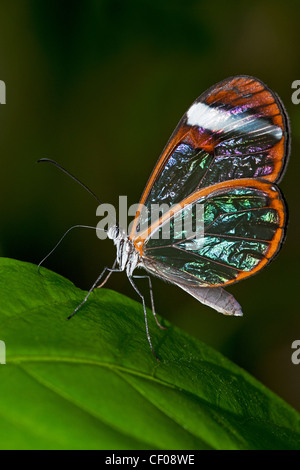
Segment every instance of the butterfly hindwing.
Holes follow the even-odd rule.
[[[165,272],[172,270],[172,282],[179,283],[185,282],[190,285],[194,282],[196,286],[208,287],[217,286],[224,286],[238,281],[254,274],[261,269],[275,256],[283,241],[286,221],[284,201],[277,187],[265,181],[250,179],[243,179],[219,183],[208,188],[204,188],[194,193],[184,201],[184,210],[180,203],[173,208],[173,212],[168,213],[141,234],[135,240],[136,247],[140,252],[146,268],[157,263],[165,267]],[[195,236],[194,232],[190,235],[184,228],[184,220],[189,212],[198,204],[203,205],[203,231],[200,237]],[[166,223],[170,227],[170,231],[166,239],[160,236]],[[182,217],[182,232],[178,234],[178,220]],[[175,229],[175,219],[177,224]]]
[[[144,268],[152,274],[168,282],[174,283],[202,303],[226,315],[242,316],[243,314],[240,304],[236,300],[231,294],[221,287],[203,287],[201,281],[196,279],[194,276],[191,276],[167,265],[159,262],[155,259],[145,258],[143,261]]]

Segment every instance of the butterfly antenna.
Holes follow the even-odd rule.
[[[43,158],[38,160],[38,163],[43,162],[51,163],[52,164],[58,168],[70,177],[79,184],[96,199],[99,204],[102,204],[102,202],[95,194],[95,193],[82,182],[68,171],[58,163],[55,161],[47,158]]]
[[[37,271],[41,274],[40,272],[40,268],[41,266],[45,261],[56,249],[61,243],[68,233],[72,230],[76,228],[83,228],[92,229],[98,231],[105,231],[104,229],[92,226],[84,225],[74,225],[67,230],[52,249],[39,263],[37,267]]]

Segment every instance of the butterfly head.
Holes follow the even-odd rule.
[[[120,229],[119,225],[115,224],[109,227],[107,233],[108,238],[112,239],[114,242],[114,244],[117,244],[118,241],[126,238],[126,234],[124,230],[122,229]]]

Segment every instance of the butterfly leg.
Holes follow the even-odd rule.
[[[150,276],[146,275],[142,275],[144,276],[133,276],[133,278],[137,279],[135,278],[143,279],[147,278],[149,283],[149,287],[151,302],[152,312],[155,320],[160,329],[166,330],[168,328],[166,327],[161,325],[157,318],[155,310],[153,293],[152,284]]]
[[[146,306],[144,296],[142,295],[134,283],[132,277],[128,277],[129,280],[132,286],[136,292],[142,300],[143,308],[144,312],[145,324],[147,338],[150,346],[150,348],[154,356],[157,360],[159,363],[160,361],[155,353],[154,349],[153,348],[149,331],[148,324]]]
[[[79,304],[69,317],[67,317],[67,320],[71,319],[83,305],[85,303],[92,292],[97,285],[99,283],[106,271],[109,271],[110,273],[115,272],[121,272],[121,269],[116,269],[105,267],[101,274],[100,274],[88,292],[86,296],[83,301]]]
[[[117,263],[117,259],[116,259],[111,269],[110,269],[108,274],[104,280],[101,284],[96,287],[99,288],[100,288],[104,286],[111,275],[114,271],[115,267]]]

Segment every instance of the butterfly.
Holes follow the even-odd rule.
[[[150,276],[134,276],[134,269],[142,268],[150,274],[179,287],[202,303],[226,315],[242,316],[242,309],[238,302],[223,288],[258,273],[275,257],[284,241],[287,223],[287,208],[282,195],[277,185],[285,170],[290,150],[289,125],[287,114],[278,96],[257,78],[241,75],[226,79],[208,89],[191,105],[178,124],[158,160],[142,194],[130,233],[126,233],[116,222],[108,227],[107,234],[116,246],[117,256],[113,268],[105,268],[94,284],[86,297],[69,318],[73,316],[83,304],[108,270],[108,276],[99,287],[104,284],[112,272],[125,271],[132,286],[142,299],[147,337],[152,351],[155,356],[149,332],[145,300],[134,282],[134,277],[147,277],[149,281],[153,314],[159,327],[154,308]],[[178,234],[174,221],[193,209],[199,203],[203,208],[203,233],[201,237],[190,236],[185,230]],[[150,219],[152,204],[168,204],[170,211]],[[169,224],[169,238],[157,237],[162,230],[167,220]]]

